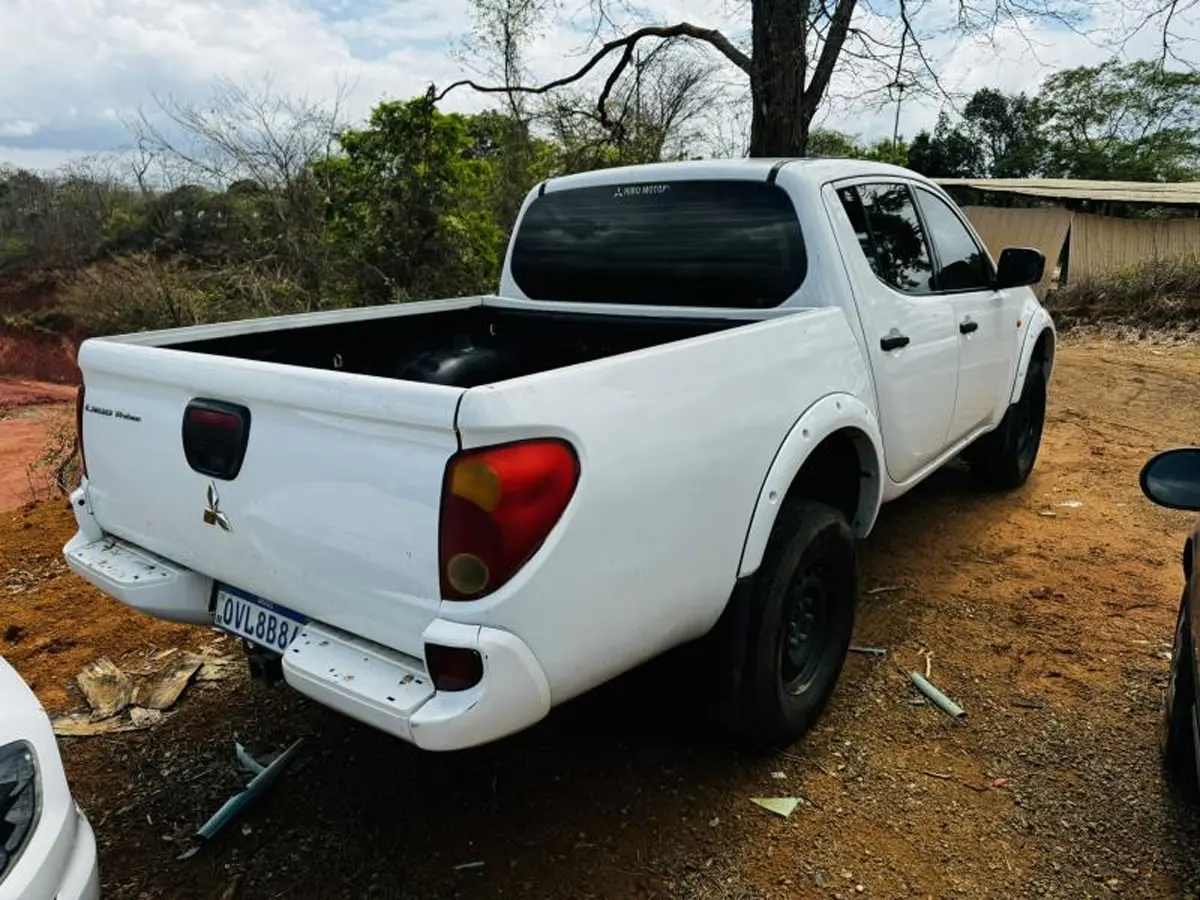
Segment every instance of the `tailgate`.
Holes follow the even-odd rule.
[[[78,359],[86,387],[83,433],[91,507],[103,530],[188,568],[316,619],[419,657],[423,630],[436,614],[440,595],[437,558],[439,501],[445,464],[458,447],[453,421],[462,390],[100,340],[84,343]],[[244,456],[234,477],[212,477],[196,469],[185,452],[185,442],[229,440],[219,419],[198,417],[185,438],[184,411],[197,399],[240,405],[250,412]]]

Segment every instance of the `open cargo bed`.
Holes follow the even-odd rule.
[[[690,317],[512,308],[490,304],[482,297],[476,305],[414,312],[399,307],[394,315],[254,331],[226,336],[193,338],[163,345],[173,350],[442,385],[467,387],[529,375],[720,331],[747,323],[747,318]]]

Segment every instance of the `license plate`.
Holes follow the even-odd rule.
[[[226,585],[218,585],[216,589],[215,610],[215,625],[223,630],[275,651],[283,652],[308,621],[304,616],[270,601]]]

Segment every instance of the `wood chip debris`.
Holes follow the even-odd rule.
[[[152,727],[163,721],[165,712],[174,706],[188,685],[210,661],[215,663],[210,681],[225,677],[224,671],[214,675],[217,669],[231,664],[227,658],[203,656],[174,648],[156,653],[150,669],[132,675],[118,666],[107,657],[101,657],[86,664],[75,678],[90,708],[90,712],[65,715],[52,721],[53,732],[59,736],[88,736],[136,731]]]
[[[169,657],[165,664],[137,684],[133,697],[133,704],[151,710],[167,710],[173,706],[204,662],[203,658],[198,655],[186,652]]]
[[[85,665],[76,678],[78,684],[92,710],[92,718],[96,720],[108,719],[118,714],[128,707],[132,701],[135,690],[135,682],[107,657],[101,657]]]

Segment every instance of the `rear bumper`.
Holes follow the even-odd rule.
[[[423,661],[324,626],[310,623],[290,646],[283,659],[284,680],[294,689],[337,711],[410,742],[428,751],[456,750],[491,742],[531,726],[547,714],[551,706],[548,680],[528,647],[516,636],[500,630],[436,620],[424,631],[425,642],[478,651],[484,662],[482,681],[466,691],[435,691]]]
[[[284,680],[296,690],[333,709],[430,751],[456,750],[497,740],[534,724],[547,714],[551,705],[549,681],[530,648],[513,633],[496,629],[435,619],[423,631],[423,643],[478,651],[484,662],[482,681],[466,691],[435,691],[424,661],[313,620],[302,630],[283,656]],[[212,625],[210,579],[109,536],[86,532],[82,529],[64,548],[65,561],[76,574],[105,593],[150,616],[173,621]]]

